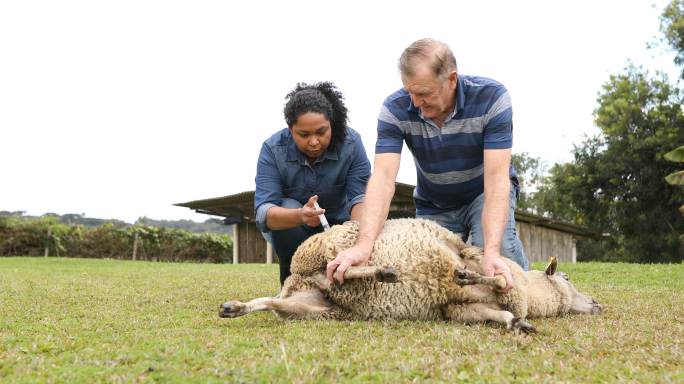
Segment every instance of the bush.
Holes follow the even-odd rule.
[[[50,255],[89,258],[132,259],[136,234],[138,239],[136,259],[141,260],[183,262],[188,261],[197,262],[232,263],[232,241],[229,236],[217,234],[197,234],[178,229],[159,228],[145,225],[136,225],[123,228],[110,224],[92,228],[76,225],[59,224],[55,218],[45,217],[38,219],[29,219],[13,217],[0,217],[0,256],[20,255],[37,256],[43,255],[47,246]]]

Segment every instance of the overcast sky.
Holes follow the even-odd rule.
[[[514,153],[526,152],[551,164],[570,161],[572,145],[580,142],[583,135],[597,132],[592,115],[601,85],[624,68],[628,59],[651,70],[660,69],[673,74],[672,55],[663,49],[648,50],[646,44],[659,38],[659,16],[667,1],[656,0],[590,1],[303,1],[52,1],[8,0],[0,3],[0,210],[22,210],[34,215],[46,213],[84,213],[89,217],[115,218],[133,222],[139,217],[204,221],[209,217],[171,204],[222,196],[253,189],[257,157],[262,141],[286,125],[282,116],[284,97],[298,82],[333,81],[344,93],[352,127],[361,133],[371,163],[374,152],[376,117],[384,98],[402,86],[395,63],[405,46],[420,38],[431,37],[448,42],[456,56],[460,73],[490,77],[504,83],[512,96],[514,116]],[[405,147],[398,181],[415,183],[415,168]]]

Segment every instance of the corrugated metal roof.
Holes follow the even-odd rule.
[[[194,210],[199,213],[225,217],[238,217],[250,220],[254,220],[254,191],[245,191],[237,194],[213,198],[174,204],[175,205],[189,208]]]
[[[516,210],[515,215],[516,221],[523,222],[564,232],[572,234],[578,237],[600,237],[601,233],[582,226],[564,222],[557,220]]]
[[[225,217],[234,219],[239,217],[243,220],[254,221],[254,191],[246,191],[240,193],[219,197],[174,204],[192,209],[199,213]],[[564,232],[580,237],[598,237],[600,233],[581,226],[562,222],[554,219],[522,212],[516,211],[516,221],[523,222]],[[395,193],[390,206],[390,216],[397,217],[413,216],[415,212],[415,207],[413,199],[413,191],[415,186],[397,182],[395,186]]]

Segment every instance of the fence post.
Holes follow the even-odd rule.
[[[238,224],[233,224],[233,264],[238,264],[239,262],[239,228]]]
[[[571,254],[572,260],[572,264],[577,263],[577,252],[576,239],[573,238],[572,241],[572,256]]]
[[[138,243],[138,234],[136,231],[134,234],[134,242],[133,247],[132,260],[136,262]]]
[[[48,227],[47,236],[45,243],[44,257],[46,257],[46,259],[49,255],[49,245],[51,236],[52,234],[51,227],[52,226]]]

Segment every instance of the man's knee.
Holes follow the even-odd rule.
[[[521,266],[525,270],[529,270],[529,264],[521,241],[519,238],[515,229],[515,223],[513,222],[508,224],[503,235],[500,251],[502,256],[509,258]],[[471,243],[478,247],[484,247],[484,235],[480,226],[473,229],[471,233]]]
[[[502,255],[510,259],[520,265],[523,270],[527,271],[529,268],[529,263],[525,254],[523,246],[521,240],[517,236],[517,234],[513,234],[512,236],[504,236],[502,247]]]

